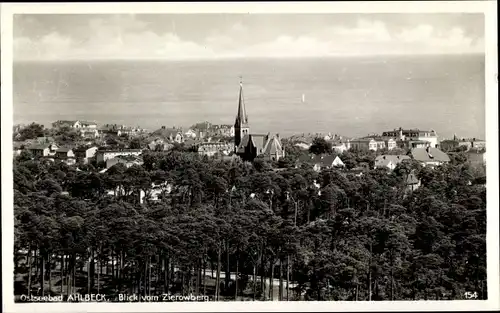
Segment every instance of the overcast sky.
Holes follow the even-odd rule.
[[[482,14],[398,14],[195,14],[92,15],[88,14],[14,15],[14,59],[60,60],[69,59],[163,59],[253,57],[314,57],[344,55],[413,54],[484,53],[484,18]]]

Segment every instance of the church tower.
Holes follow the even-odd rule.
[[[243,93],[242,81],[240,79],[240,85],[239,98],[238,109],[236,118],[234,126],[235,132],[235,136],[234,140],[235,146],[235,150],[238,147],[245,135],[249,135],[249,130],[248,119],[245,108]]]

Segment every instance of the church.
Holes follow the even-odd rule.
[[[238,110],[234,126],[234,133],[235,131],[234,139],[235,153],[246,161],[252,161],[257,157],[262,157],[266,160],[275,161],[285,157],[285,151],[282,145],[279,135],[275,135],[271,136],[270,133],[264,134],[251,134],[243,96],[243,85],[241,81],[240,83]]]

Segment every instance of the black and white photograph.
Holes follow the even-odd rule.
[[[202,4],[211,10],[203,12],[184,2],[185,12],[137,5],[137,10],[89,4],[80,12],[75,4],[2,5],[2,212],[4,244],[4,286],[4,295],[13,310],[28,310],[28,306],[60,303],[70,312],[83,304],[93,304],[92,310],[106,310],[99,305],[159,305],[162,310],[181,303],[198,303],[197,309],[211,303],[237,303],[245,310],[252,310],[257,302],[275,301],[291,309],[300,303],[344,303],[407,304],[402,310],[417,309],[409,303],[463,303],[463,308],[498,308],[498,122],[496,66],[488,56],[497,54],[496,29],[489,27],[496,21],[496,6],[489,1],[463,2],[463,13],[458,1],[422,12],[383,10],[357,3],[360,10],[325,9],[285,11],[286,3],[274,3],[274,10],[266,12],[266,4],[235,4],[225,13],[223,4]],[[432,1],[428,1],[416,4],[432,7]],[[493,17],[485,12],[493,7]]]

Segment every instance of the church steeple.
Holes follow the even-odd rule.
[[[243,84],[240,76],[240,85],[239,96],[238,109],[234,127],[235,129],[235,147],[238,147],[242,140],[244,136],[249,134],[248,115],[247,117],[246,111],[243,94]]]
[[[248,124],[248,117],[246,113],[246,110],[243,95],[243,84],[241,78],[240,81],[239,100],[238,106],[238,110],[236,120],[237,123],[238,121],[242,124]]]

